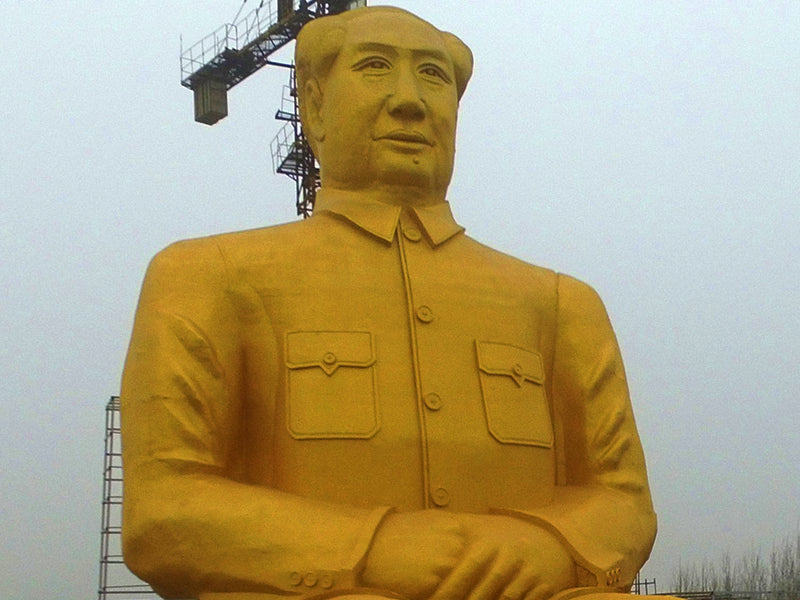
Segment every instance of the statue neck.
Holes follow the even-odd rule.
[[[425,190],[415,187],[399,185],[385,185],[366,188],[351,188],[334,185],[324,185],[323,187],[340,193],[344,193],[352,197],[357,197],[365,200],[403,207],[415,207],[428,206],[444,202],[445,198],[444,192],[436,192],[432,190]]]

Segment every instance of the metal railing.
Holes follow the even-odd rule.
[[[252,11],[234,23],[223,25],[185,50],[181,49],[181,65],[182,81],[186,82],[197,71],[227,50],[239,50],[255,40],[272,26],[278,22],[278,5],[271,0],[264,0]]]
[[[270,144],[274,172],[279,173],[283,164],[293,151],[296,139],[295,129],[292,123],[286,123],[279,131]]]

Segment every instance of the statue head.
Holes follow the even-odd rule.
[[[388,198],[421,203],[443,200],[452,174],[458,104],[472,72],[472,55],[467,46],[451,33],[443,32],[407,11],[391,7],[369,7],[311,20],[300,33],[296,45],[297,84],[303,128],[320,163],[322,186],[355,191],[381,191]]]

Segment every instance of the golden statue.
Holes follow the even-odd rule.
[[[601,300],[591,288],[576,280],[499,253],[467,237],[452,216],[445,195],[452,173],[458,103],[473,69],[471,52],[459,39],[398,8],[362,8],[309,22],[298,37],[296,59],[303,125],[322,167],[315,216],[302,222],[179,242],[154,257],[144,282],[123,380],[122,396],[125,487],[123,543],[126,563],[165,597],[238,600],[363,596],[417,600],[533,600],[628,591],[654,540],[656,523],[618,346]]]

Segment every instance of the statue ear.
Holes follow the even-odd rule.
[[[315,78],[310,78],[305,82],[304,97],[304,108],[302,118],[307,131],[308,136],[312,143],[324,141],[325,133],[324,121],[322,115],[322,91],[318,82]]]

